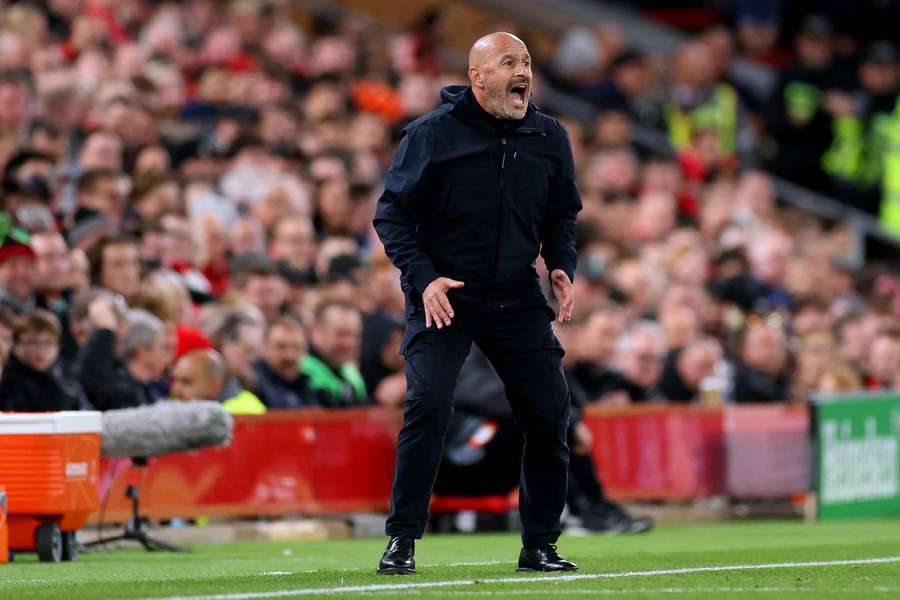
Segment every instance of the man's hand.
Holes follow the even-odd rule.
[[[393,409],[399,409],[403,407],[406,390],[406,380],[404,374],[401,372],[389,376],[382,380],[378,385],[373,395],[377,402],[382,406]]]
[[[567,274],[560,269],[554,269],[551,274],[551,279],[553,292],[559,304],[559,312],[556,320],[561,323],[569,321],[572,316],[575,298],[573,285]]]
[[[462,288],[465,283],[445,277],[438,277],[427,286],[423,294],[423,301],[425,312],[426,327],[430,328],[433,321],[439,330],[444,326],[450,326],[454,313],[447,297],[447,290],[454,288]]]
[[[93,300],[90,304],[88,310],[88,317],[93,326],[97,329],[106,329],[116,332],[118,325],[118,316],[115,301],[112,297],[102,296]]]
[[[585,425],[583,421],[578,421],[573,428],[573,442],[572,451],[577,454],[584,455],[590,454],[593,444],[593,436],[589,428]]]

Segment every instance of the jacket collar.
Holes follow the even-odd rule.
[[[441,97],[445,105],[450,105],[449,113],[455,117],[474,127],[491,134],[501,134],[505,133],[522,135],[533,134],[546,135],[538,106],[530,103],[523,118],[516,120],[499,119],[490,114],[478,103],[470,86],[453,85],[442,88]]]

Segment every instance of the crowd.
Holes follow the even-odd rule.
[[[464,82],[464,73],[439,61],[440,16],[431,13],[411,32],[396,34],[351,17],[318,13],[303,30],[292,21],[289,2],[270,0],[152,2],[145,0],[51,0],[6,3],[0,16],[0,164],[3,176],[0,263],[0,410],[32,410],[125,407],[171,398],[212,398],[236,413],[310,407],[402,406],[405,389],[400,345],[405,302],[397,276],[371,229],[382,178],[404,125],[435,107],[441,85]],[[872,165],[865,135],[858,143],[810,134],[811,123],[838,119],[848,97],[872,102],[867,82],[896,94],[896,58],[886,43],[867,48],[846,96],[795,91],[805,69],[838,64],[825,39],[828,21],[807,22],[797,40],[797,68],[786,69],[768,114],[725,79],[731,36],[720,28],[689,41],[672,57],[650,59],[628,48],[611,29],[592,36],[597,64],[581,61],[584,39],[565,37],[542,78],[593,101],[600,111],[590,124],[559,116],[571,135],[585,208],[579,217],[576,315],[572,323],[558,326],[574,400],[580,405],[649,402],[805,402],[813,392],[900,387],[900,263],[855,268],[846,259],[851,241],[848,229],[778,205],[769,175],[744,161],[746,145],[762,150],[771,136],[771,166],[820,182],[817,165],[792,162],[814,156],[798,147],[819,142],[822,157],[855,155],[873,183],[890,176]],[[677,156],[650,154],[632,144],[632,129],[655,120],[668,132]],[[875,113],[853,113],[865,134]]]

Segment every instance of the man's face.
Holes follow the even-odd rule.
[[[101,285],[106,288],[127,298],[131,298],[139,292],[140,284],[140,259],[137,246],[127,244],[112,244],[104,248],[102,257],[101,280]]]
[[[642,387],[649,388],[657,384],[661,375],[665,353],[664,348],[654,336],[638,334],[625,354],[622,361],[622,371],[629,380]]]
[[[285,280],[277,275],[253,274],[248,277],[244,290],[244,295],[248,302],[259,307],[268,319],[275,318],[286,301],[288,289]]]
[[[526,113],[531,90],[532,75],[531,58],[525,45],[515,39],[508,39],[497,44],[494,49],[487,57],[481,68],[483,91],[488,104],[487,109],[493,116],[503,119],[522,119]]]
[[[585,359],[599,365],[604,365],[612,359],[615,349],[615,342],[621,333],[624,319],[622,315],[612,311],[604,311],[596,313],[589,318],[582,332],[582,338],[583,342],[582,349]]]
[[[272,327],[265,342],[264,355],[266,363],[281,377],[288,381],[293,381],[298,375],[300,362],[306,353],[307,347],[305,336],[302,330],[298,327],[279,326]]]
[[[172,398],[183,400],[214,400],[220,391],[216,381],[209,377],[204,377],[203,366],[200,361],[194,359],[190,356],[184,356],[174,367],[171,394]]]
[[[35,271],[34,266],[35,261],[32,257],[26,256],[13,256],[0,263],[0,287],[6,290],[18,298],[26,298],[30,297],[34,290]]]
[[[248,376],[254,364],[262,355],[264,342],[262,328],[249,325],[244,325],[239,328],[238,339],[225,341],[220,350],[230,372],[238,376]]]
[[[295,268],[308,268],[313,265],[316,250],[314,232],[311,223],[307,220],[292,218],[283,221],[276,227],[270,250],[271,257],[276,260],[283,260]]]
[[[36,371],[47,371],[55,362],[59,353],[59,339],[50,333],[43,331],[25,331],[15,343],[14,351],[18,359]]]
[[[348,362],[358,362],[361,342],[362,321],[359,312],[343,306],[332,306],[324,312],[321,322],[317,323],[314,331],[316,348],[334,365],[338,365]]]
[[[167,342],[165,333],[160,333],[149,347],[139,349],[134,358],[142,362],[148,373],[150,373],[151,381],[160,379],[165,375],[166,369],[170,364],[172,353],[172,348]]]
[[[782,371],[788,358],[786,344],[784,337],[779,331],[765,325],[757,325],[750,328],[745,339],[742,358],[746,364],[771,377],[775,377]]]
[[[890,336],[880,336],[873,343],[869,356],[869,371],[874,378],[881,382],[890,384],[890,383],[900,370],[900,340]]]
[[[60,234],[53,232],[51,233],[38,233],[33,235],[31,239],[32,248],[37,256],[36,265],[36,288],[43,291],[59,291],[65,288],[68,282],[69,262],[69,254],[65,241]]]

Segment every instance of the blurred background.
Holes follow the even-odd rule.
[[[399,354],[405,298],[370,224],[386,170],[404,125],[436,107],[441,85],[465,83],[466,52],[477,37],[496,30],[512,31],[527,43],[536,66],[534,103],[561,120],[570,133],[585,207],[578,220],[577,309],[572,324],[557,326],[577,414],[570,433],[578,488],[570,491],[571,528],[624,532],[653,526],[621,508],[620,501],[671,503],[700,501],[707,513],[760,500],[797,515],[820,482],[812,465],[826,450],[808,405],[815,394],[878,392],[896,404],[900,378],[900,61],[900,2],[743,0],[599,2],[584,0],[509,1],[231,0],[48,0],[0,3],[0,159],[3,215],[0,219],[0,411],[108,409],[147,404],[163,398],[220,400],[233,413],[267,415],[240,419],[231,455],[172,457],[169,469],[150,469],[146,508],[156,518],[376,511],[386,508],[395,440],[406,385]],[[435,511],[507,515],[514,507],[518,435],[488,364],[474,355],[461,376],[457,405]],[[220,459],[242,475],[239,486],[218,486],[202,471]],[[104,487],[114,519],[117,508],[120,471],[107,467]],[[862,428],[828,428],[835,453]],[[897,511],[897,456],[885,455],[894,481],[887,510]],[[900,420],[885,418],[875,436],[900,436]]]

